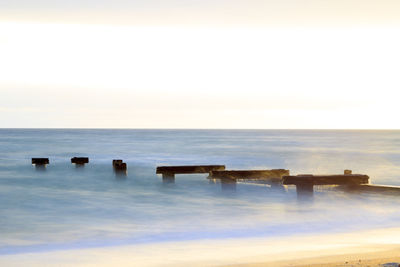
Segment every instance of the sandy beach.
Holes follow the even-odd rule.
[[[301,258],[293,260],[284,261],[269,261],[257,263],[230,265],[226,266],[245,267],[278,266],[307,267],[319,266],[323,267],[358,266],[372,267],[375,266],[396,267],[400,266],[400,246],[387,246],[384,251],[375,252],[373,251],[366,253],[361,253],[353,252],[355,253],[335,254],[321,257],[307,258]],[[379,250],[383,248],[377,245],[376,249]]]
[[[34,253],[7,255],[0,256],[0,266],[7,266],[381,266],[380,264],[394,263],[386,266],[397,266],[400,262],[400,228],[369,231],[315,236],[303,236],[274,239],[248,239],[210,240],[183,242],[177,242],[111,247],[94,248]]]

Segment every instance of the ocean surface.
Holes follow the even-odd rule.
[[[294,186],[283,190],[276,190],[264,185],[239,183],[235,190],[222,190],[221,185],[209,182],[206,174],[186,175],[177,175],[174,183],[163,183],[162,178],[155,173],[156,165],[225,164],[228,169],[261,169],[282,168],[289,169],[292,175],[305,173],[322,174],[340,174],[345,169],[370,176],[371,183],[394,185],[400,185],[400,131],[266,130],[164,130],[0,129],[0,254],[9,254],[55,250],[175,241],[258,237],[262,238],[346,232],[400,226],[400,197],[348,193],[337,190],[317,188],[312,199],[306,202],[298,200]],[[121,158],[129,165],[126,177],[113,173],[111,160]],[[31,157],[50,157],[50,164],[44,169],[37,169],[31,165]],[[79,169],[70,163],[70,158],[76,156],[90,156],[90,163]]]

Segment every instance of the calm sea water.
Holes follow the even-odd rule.
[[[289,188],[284,192],[250,184],[238,184],[236,191],[224,191],[219,184],[212,184],[206,179],[206,175],[177,175],[175,184],[163,184],[161,177],[155,174],[156,165],[213,164],[225,164],[228,169],[288,168],[292,174],[307,173],[342,173],[344,169],[352,169],[354,173],[369,174],[373,183],[400,185],[400,131],[234,130],[81,130],[1,129],[0,137],[0,254],[131,244],[187,240],[263,237],[342,232],[387,227],[400,227],[400,197],[345,193],[331,190],[317,190],[312,201],[305,203],[297,200],[295,188]],[[124,177],[115,176],[110,161],[115,158],[122,158],[128,165],[128,175]],[[50,163],[45,170],[37,170],[30,163],[31,157],[50,157]],[[90,163],[82,168],[77,168],[69,162],[72,156],[90,156]]]

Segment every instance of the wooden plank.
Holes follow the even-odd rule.
[[[369,176],[360,174],[354,174],[332,175],[312,175],[306,174],[308,175],[286,176],[283,177],[283,185],[299,185],[303,184],[322,185],[337,185],[358,184],[367,184],[369,181]]]
[[[89,158],[87,157],[75,157],[71,158],[71,163],[80,164],[90,163],[89,162]]]
[[[345,190],[348,191],[364,192],[373,193],[385,194],[392,195],[400,195],[400,187],[398,186],[377,185],[368,184],[363,184],[359,185],[353,185],[344,187]]]
[[[42,165],[49,164],[49,158],[32,158],[31,160],[32,164],[38,165]]]
[[[289,170],[281,169],[272,169],[270,170],[234,170],[212,171],[210,174],[209,179],[221,179],[242,180],[272,180],[281,181],[281,178],[290,174]]]
[[[211,171],[220,170],[225,170],[225,165],[187,165],[185,166],[161,166],[157,167],[156,172],[158,174],[170,174],[172,175],[177,174],[181,174],[202,173],[210,173]]]

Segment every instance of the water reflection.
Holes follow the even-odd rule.
[[[114,168],[114,173],[116,178],[119,179],[126,179],[128,174],[128,171],[127,170],[115,169]]]
[[[75,166],[76,169],[83,169],[85,166],[85,164],[80,164],[76,163]]]
[[[46,169],[46,165],[44,165],[36,164],[35,166],[35,170],[38,171],[45,171]]]

